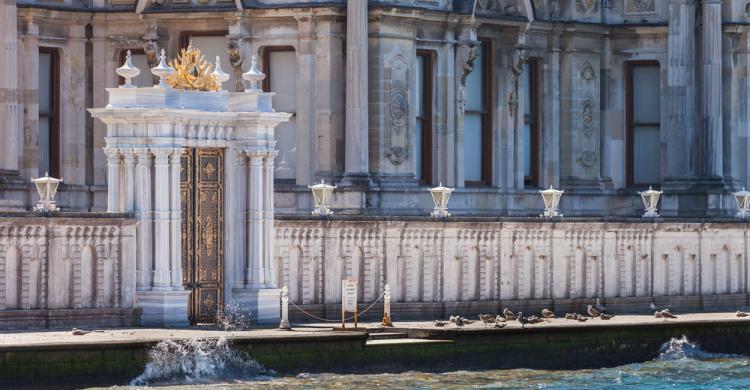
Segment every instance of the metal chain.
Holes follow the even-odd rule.
[[[342,320],[332,320],[319,317],[308,312],[298,306],[294,302],[289,301],[288,303],[298,310],[307,315],[318,320],[326,322],[338,322]],[[369,310],[385,296],[383,292],[373,303],[364,310],[356,315],[360,316],[365,313]],[[353,316],[346,318],[345,317],[344,321],[348,321],[353,319],[356,317]]]

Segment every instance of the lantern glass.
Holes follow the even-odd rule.
[[[314,209],[312,215],[325,216],[333,214],[328,204],[331,201],[333,190],[337,187],[326,184],[323,179],[320,183],[312,186],[308,186],[312,193],[314,200]]]
[[[37,205],[33,210],[37,211],[47,212],[52,211],[58,211],[59,209],[55,204],[54,200],[59,184],[64,180],[50,177],[46,172],[45,176],[41,178],[32,179],[32,181],[36,186],[40,199]]]
[[[647,191],[639,192],[639,194],[641,197],[645,208],[645,212],[642,217],[647,218],[654,218],[659,216],[657,209],[659,198],[663,191],[653,190],[651,186]]]
[[[562,214],[559,213],[558,208],[559,202],[564,191],[555,189],[551,185],[549,189],[539,191],[542,197],[544,203],[545,209],[544,213],[539,216],[548,218],[555,217],[562,217]]]
[[[735,215],[735,217],[740,218],[748,218],[750,215],[750,192],[746,191],[744,186],[741,191],[733,193],[739,210]]]
[[[445,187],[440,183],[438,187],[430,188],[429,190],[431,194],[433,201],[435,207],[430,216],[441,218],[451,216],[448,212],[448,202],[451,194],[454,189]]]

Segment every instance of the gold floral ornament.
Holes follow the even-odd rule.
[[[206,61],[199,49],[193,47],[191,42],[186,49],[182,49],[178,57],[170,61],[169,66],[175,71],[167,77],[167,83],[174,89],[206,91],[217,91],[221,88],[217,82],[216,77],[212,72],[212,65]]]

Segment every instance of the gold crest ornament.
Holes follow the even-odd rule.
[[[218,91],[220,87],[216,80],[215,76],[212,72],[212,65],[206,61],[199,49],[192,47],[192,41],[186,49],[182,49],[178,57],[170,61],[169,66],[175,71],[167,77],[167,83],[174,89],[205,91]]]

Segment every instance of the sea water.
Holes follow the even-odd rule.
[[[301,374],[294,376],[282,376],[265,370],[250,357],[232,349],[225,340],[210,342],[165,342],[154,348],[145,372],[133,381],[132,385],[146,386],[151,385],[175,389],[370,389],[374,388],[395,389],[609,389],[613,388],[646,389],[750,389],[750,369],[747,356],[708,353],[684,337],[673,339],[663,345],[658,357],[650,361],[611,368],[572,370],[539,370],[527,369],[460,371],[440,373],[408,372],[396,374]]]

